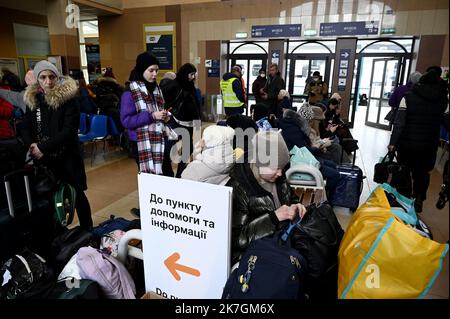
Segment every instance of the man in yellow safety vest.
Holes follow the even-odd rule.
[[[234,114],[242,114],[244,111],[245,99],[245,95],[243,91],[241,80],[241,70],[239,66],[233,66],[230,73],[225,73],[220,83],[221,90],[224,109],[227,117]]]

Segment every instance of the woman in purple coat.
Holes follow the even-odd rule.
[[[121,98],[120,115],[121,121],[124,127],[128,129],[128,133],[132,152],[136,159],[140,172],[156,174],[162,174],[162,166],[165,142],[165,124],[170,118],[170,113],[164,109],[164,100],[160,89],[156,81],[156,77],[159,70],[159,63],[155,56],[145,52],[137,56],[136,65],[130,76],[130,89],[124,92]]]

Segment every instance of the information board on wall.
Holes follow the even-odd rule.
[[[347,22],[325,23],[320,23],[320,36],[342,36],[365,35],[377,35],[379,32],[379,21],[356,21],[352,22]]]
[[[177,68],[176,63],[176,25],[174,21],[173,23],[149,24],[144,24],[144,49],[154,55],[158,60],[160,64],[160,70],[176,72]]]
[[[301,24],[287,24],[285,25],[258,25],[252,26],[251,34],[252,38],[264,38],[287,37],[301,37]]]
[[[230,244],[232,188],[228,187],[149,174],[139,173],[138,180],[141,225],[143,236],[143,248],[146,291],[156,293],[170,299],[204,299],[208,298],[217,299],[221,297],[230,270]]]

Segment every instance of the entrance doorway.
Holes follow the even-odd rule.
[[[414,38],[401,38],[389,40],[359,40],[357,44],[357,52],[355,64],[355,75],[350,104],[349,124],[353,128],[355,119],[356,112],[359,114],[356,118],[360,119],[365,121],[365,125],[390,131],[391,127],[384,119],[386,115],[390,110],[388,103],[390,96],[396,87],[406,83],[410,72],[410,66],[412,58],[412,51],[414,44]]]
[[[237,65],[241,66],[242,71],[242,75],[244,79],[247,95],[252,94],[251,90],[253,82],[255,81],[259,74],[259,70],[262,68],[266,69],[266,59],[261,57],[262,58],[254,57],[245,57],[241,58],[233,58],[231,61],[231,66]]]
[[[327,84],[330,91],[332,84],[334,60],[335,41],[289,41],[288,45],[287,66],[285,76],[287,89],[293,99],[293,106],[299,108],[308,97],[304,93],[306,85],[311,80],[313,72],[319,71],[323,81]]]
[[[323,80],[327,83],[329,83],[329,71],[330,65],[328,56],[297,56],[291,59],[289,73],[295,76],[290,77],[288,85],[288,90],[294,95],[299,96],[304,95],[305,88],[308,82],[311,78],[312,72],[319,71],[322,77],[326,77]]]
[[[395,58],[388,59],[373,59],[372,66],[372,71],[370,83],[370,88],[365,123],[366,125],[382,129],[389,130],[391,129],[391,125],[386,123],[384,119],[386,115],[391,109],[388,103],[391,94],[398,84],[399,74],[400,58],[394,59]]]
[[[228,71],[230,71],[232,66],[237,65],[241,66],[243,73],[243,79],[244,79],[248,102],[246,108],[246,114],[250,114],[249,109],[250,105],[254,104],[255,102],[252,92],[252,84],[258,76],[261,68],[267,69],[267,61],[268,41],[264,42],[230,42],[229,45],[228,66]]]

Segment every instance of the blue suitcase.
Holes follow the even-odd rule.
[[[359,167],[355,165],[356,153],[355,151],[352,164],[342,164],[337,166],[337,171],[338,169],[340,175],[340,179],[336,188],[334,192],[330,194],[329,200],[332,205],[342,207],[348,208],[352,211],[354,211],[358,208],[359,204],[360,196],[362,192],[363,188],[363,179],[365,178],[362,171]],[[357,143],[356,139],[355,141],[356,145]],[[341,159],[342,162],[342,156]]]

